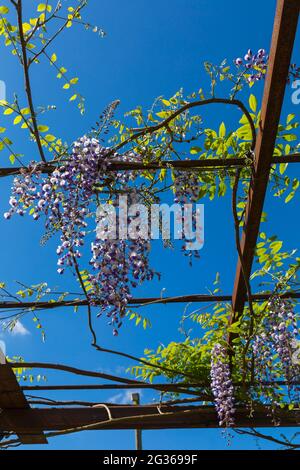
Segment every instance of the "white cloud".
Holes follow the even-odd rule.
[[[20,321],[17,321],[12,330],[11,329],[11,334],[14,335],[20,335],[24,336],[25,335],[29,335],[30,333],[24,326]]]

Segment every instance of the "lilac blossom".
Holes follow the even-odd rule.
[[[134,180],[136,173],[128,171],[118,171],[113,173],[109,171],[110,163],[115,160],[127,162],[137,161],[137,156],[131,152],[120,155],[100,145],[98,140],[84,136],[74,143],[72,153],[64,162],[60,163],[50,175],[44,176],[38,163],[30,163],[28,167],[21,170],[21,174],[14,178],[11,196],[9,202],[10,208],[3,216],[9,220],[15,213],[22,215],[28,211],[36,221],[42,214],[46,216],[46,230],[60,230],[60,242],[56,250],[58,257],[58,273],[63,275],[65,268],[74,267],[82,256],[82,248],[89,233],[89,218],[94,215],[98,202],[98,195],[103,187],[110,188],[112,200],[114,196],[114,191],[121,190],[130,193],[130,183]],[[92,305],[100,298],[103,305],[100,314],[105,310],[112,324],[117,327],[121,326],[126,307],[131,297],[131,289],[146,280],[152,280],[154,273],[149,264],[149,242],[139,238],[135,240],[104,240],[96,237],[91,245],[92,257],[90,262],[93,272],[84,279],[88,281],[87,294]],[[135,200],[140,196],[135,190]]]
[[[268,65],[269,57],[265,49],[260,49],[254,54],[250,48],[243,57],[239,57],[234,60],[234,64],[246,74],[246,78],[249,83],[252,83],[264,79],[267,71]],[[287,79],[287,83],[300,78],[300,68],[294,63],[290,64],[289,74]]]
[[[199,191],[200,187],[198,175],[194,172],[186,172],[174,171],[174,202],[183,206],[185,204],[191,204],[196,203],[199,199]],[[199,250],[187,250],[186,245],[187,241],[184,236],[184,244],[182,250],[185,256],[189,257],[191,265],[192,261],[192,255],[196,258],[200,257]],[[196,216],[193,210],[192,217],[192,229],[195,230],[196,228]],[[184,218],[182,215],[182,222],[184,225]]]
[[[268,56],[265,49],[259,49],[257,53],[253,54],[253,52],[249,49],[243,58],[241,57],[235,59],[234,64],[239,68],[244,68],[245,72],[247,72],[247,81],[250,83],[262,80],[265,76],[267,70],[268,62]]]
[[[259,372],[260,379],[265,378],[265,376],[271,368],[274,361],[274,356],[277,356],[285,377],[289,384],[292,385],[293,381],[299,374],[299,366],[293,363],[293,348],[292,346],[299,336],[299,330],[295,313],[291,302],[278,296],[273,296],[268,303],[267,315],[264,321],[263,328],[263,332],[256,335],[253,344],[253,351],[256,358]]]
[[[219,421],[219,425],[225,427],[232,427],[235,421],[234,418],[235,411],[234,404],[234,388],[232,383],[229,365],[227,361],[228,359],[225,347],[216,342],[212,350],[211,367],[211,389],[214,397],[215,405],[218,415]]]

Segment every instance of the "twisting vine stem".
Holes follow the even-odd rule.
[[[18,25],[22,55],[22,62],[24,75],[26,96],[27,94],[28,105],[30,110],[34,134],[39,151],[42,161],[46,163],[46,159],[42,145],[39,132],[38,127],[33,101],[31,86],[29,71],[29,64],[27,56],[27,47],[25,37],[24,38],[23,26],[22,0],[18,0],[17,4],[14,3],[17,11]]]

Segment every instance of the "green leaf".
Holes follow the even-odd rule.
[[[167,111],[162,111],[155,114],[157,115],[157,116],[163,119],[167,118],[167,116],[168,118],[170,114],[170,110],[169,112]]]
[[[275,241],[270,244],[270,249],[271,247],[272,254],[275,254],[279,252],[282,247],[283,243],[282,241]]]
[[[249,124],[242,126],[236,130],[236,135],[243,140],[252,140],[252,134],[251,129]]]
[[[23,115],[30,114],[30,108],[28,107],[24,108],[21,109],[21,114]]]
[[[48,142],[52,142],[56,140],[55,136],[51,135],[52,134],[48,134],[45,136],[45,140]]]
[[[0,133],[4,133],[6,130],[6,128],[2,127],[0,127]]]
[[[162,169],[160,172],[159,177],[160,181],[163,181],[165,179],[167,172],[167,170],[166,169]]]
[[[23,23],[22,26],[23,33],[25,34],[31,30],[31,25],[28,23]]]
[[[49,12],[51,12],[52,8],[50,5],[46,6],[48,5],[44,3],[40,3],[37,8],[37,11],[40,12],[44,12],[46,10]],[[50,10],[49,8],[50,6]]]
[[[19,124],[22,120],[22,116],[21,115],[17,115],[19,116],[16,116],[13,122],[14,126],[15,125]]]
[[[225,122],[222,122],[219,128],[219,137],[221,138],[225,137],[226,133],[226,127],[224,123]]]
[[[51,62],[55,63],[57,60],[57,56],[54,52],[51,57]]]
[[[15,111],[13,109],[9,108],[5,109],[5,110],[3,114],[5,115],[9,115],[13,113]]]
[[[13,164],[15,163],[15,157],[12,153],[9,157],[9,159],[12,165]]]
[[[49,129],[49,127],[45,125],[38,125],[38,130],[41,132],[47,132]]]
[[[193,155],[200,153],[202,150],[200,147],[193,147],[190,149],[190,153]]]
[[[288,166],[288,165],[287,163],[283,164],[285,163],[279,165],[279,171],[281,175],[284,174],[284,173],[286,170]]]
[[[295,114],[290,114],[287,116],[286,123],[288,124],[296,117]]]
[[[5,14],[9,13],[9,8],[6,6],[0,6],[0,14]]]
[[[228,328],[228,332],[231,333],[235,333],[237,334],[241,332],[241,330],[238,326],[237,324],[234,324],[229,327]]]
[[[285,203],[286,203],[290,202],[293,198],[295,194],[295,193],[293,190],[285,199]]]
[[[288,142],[297,140],[297,136],[294,134],[285,134],[281,136],[283,137],[282,138],[287,141],[288,141]]]

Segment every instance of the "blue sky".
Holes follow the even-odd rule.
[[[150,106],[157,95],[171,96],[182,86],[187,93],[209,85],[202,66],[205,60],[217,63],[226,57],[230,60],[245,53],[249,49],[269,48],[276,1],[272,0],[249,2],[213,0],[151,0],[131,0],[127,2],[120,0],[90,1],[84,16],[88,21],[103,28],[108,33],[104,39],[79,27],[70,29],[52,50],[57,53],[59,62],[69,69],[70,76],[80,76],[79,89],[86,99],[86,113],[83,118],[66,99],[51,69],[43,65],[32,74],[35,103],[40,105],[57,104],[57,110],[45,118],[51,129],[69,142],[84,134],[97,119],[107,104],[116,99],[122,100],[117,117],[137,105]],[[221,273],[222,288],[225,293],[231,293],[235,270],[236,260],[230,196],[218,201],[205,201],[205,245],[201,253],[201,259],[190,269],[184,257],[171,251],[159,249],[152,254],[153,266],[163,274],[161,282],[143,286],[138,293],[142,296],[159,296],[162,288],[166,295],[204,293],[211,288],[217,271]],[[41,314],[42,323],[46,330],[47,339],[44,345],[30,318],[23,322],[26,331],[4,336],[9,356],[20,355],[29,361],[60,362],[85,368],[123,374],[129,362],[92,351],[83,308],[75,313],[69,308]],[[28,218],[21,220],[15,218],[8,222],[1,220],[1,258],[0,281],[6,281],[12,286],[15,279],[28,284],[47,281],[50,287],[61,285],[63,289],[77,288],[74,280],[67,276],[59,277],[56,273],[56,240],[52,240],[44,247],[39,246],[44,227]],[[161,341],[165,344],[174,339],[179,339],[178,323],[185,305],[148,307],[140,312],[151,319],[153,328],[146,331],[125,323],[118,337],[114,339],[104,317],[95,321],[99,340],[104,346],[140,355],[145,347],[156,347]],[[149,449],[222,449],[228,446],[218,430],[144,431],[144,448]],[[124,431],[83,433],[51,440],[48,449],[134,449],[134,432]],[[266,207],[269,217],[264,229],[270,235],[276,234],[286,241],[287,249],[298,248],[299,218],[299,196],[287,206],[280,200],[267,200]],[[17,89],[20,100],[24,99],[21,90],[23,80],[15,58],[3,52],[1,58],[0,80],[6,81],[8,101],[13,99],[13,92]],[[213,111],[206,111],[209,121],[217,127],[223,121],[233,123],[231,112],[217,106]],[[28,144],[23,145],[22,133],[15,129],[10,133],[19,152],[28,155],[34,148]],[[127,396],[115,397],[118,393],[86,393],[86,398],[101,401],[115,399],[126,400]],[[291,104],[291,89],[287,87],[284,114],[293,113],[299,116],[300,107]],[[1,212],[6,211],[9,194],[10,180],[2,180]],[[235,437],[230,448],[256,448],[255,441]],[[47,373],[49,383],[72,383],[74,379],[58,373]],[[300,38],[298,33],[294,61],[299,63]],[[151,394],[143,393],[142,402],[151,399]],[[9,166],[2,152],[2,166]],[[300,177],[299,168],[293,168],[295,176]],[[61,393],[60,398],[70,398],[70,394]],[[37,158],[33,152],[27,160]],[[262,448],[269,448],[268,444],[262,442]],[[73,399],[83,395],[74,393]]]

